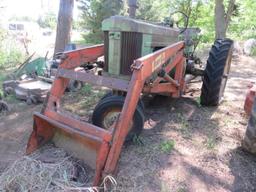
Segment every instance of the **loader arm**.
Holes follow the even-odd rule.
[[[109,174],[113,174],[116,168],[123,144],[129,131],[129,123],[132,119],[139,99],[142,93],[156,93],[154,92],[164,93],[178,97],[180,96],[185,86],[183,79],[185,69],[184,65],[185,59],[183,55],[184,43],[185,42],[181,41],[148,55],[138,59],[131,65],[132,71],[132,75],[130,80],[126,80],[105,76],[100,76],[73,70],[85,62],[96,61],[94,60],[103,55],[104,49],[103,45],[99,45],[78,50],[63,53],[63,59],[59,67],[51,90],[47,102],[45,109],[40,113],[35,113],[33,131],[29,139],[27,147],[27,154],[31,153],[52,139],[66,149],[72,154],[80,158],[88,160],[87,164],[95,165],[95,170],[94,185],[97,186],[104,175]],[[81,81],[95,85],[107,87],[116,90],[127,92],[123,106],[120,114],[112,129],[108,130],[74,118],[64,113],[60,110],[60,100],[63,95],[68,83],[70,79]],[[174,78],[170,77],[167,73],[176,68]],[[153,74],[157,74],[157,78],[152,78]],[[93,153],[96,157],[93,161],[92,157]],[[61,134],[64,140],[59,139]]]

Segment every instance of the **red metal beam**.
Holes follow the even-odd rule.
[[[127,135],[129,131],[129,122],[131,122],[141,93],[143,89],[146,79],[150,77],[153,73],[159,71],[169,59],[180,51],[184,48],[184,42],[180,42],[160,50],[156,52],[136,60],[132,66],[133,72],[124,104],[122,111],[116,124],[112,145],[109,152],[104,170],[105,174],[110,174],[114,172],[120,155],[123,144]],[[184,59],[177,61],[181,56],[177,58],[172,62],[177,62],[177,75],[174,76],[178,80],[182,79],[182,69],[184,69],[183,63]],[[180,88],[174,93],[179,93],[181,88]],[[170,88],[169,92],[173,88],[169,87]],[[157,90],[157,87],[153,88]]]
[[[182,52],[184,46],[184,42],[180,42],[136,60],[132,66],[133,72],[130,82],[103,77],[97,77],[87,74],[79,72],[71,71],[85,62],[95,61],[99,56],[103,55],[104,49],[103,45],[100,45],[78,50],[63,53],[63,60],[59,67],[56,78],[53,84],[47,104],[43,114],[34,117],[35,121],[34,131],[31,136],[27,150],[29,153],[53,137],[55,131],[60,130],[70,135],[73,139],[85,144],[89,145],[97,150],[96,174],[94,182],[95,186],[99,183],[103,169],[106,174],[110,174],[114,172],[121,152],[122,147],[129,130],[129,124],[132,120],[139,99],[146,81],[154,74],[158,73],[163,68],[167,73],[176,67],[175,80],[179,81],[180,86],[174,87],[173,83],[160,83],[161,79],[157,78],[156,82],[153,87],[146,87],[144,89],[154,93],[158,93],[163,91],[172,94],[176,94],[177,96],[181,93],[184,83],[182,82],[184,73],[184,59]],[[97,85],[108,86],[122,90],[127,92],[124,104],[120,115],[115,125],[115,129],[113,133],[102,129],[96,126],[75,119],[59,113],[60,100],[68,84],[70,78],[92,83]],[[99,141],[96,146],[95,141]]]
[[[132,67],[135,69],[137,69],[141,68],[142,74],[142,79],[145,80],[151,76],[153,72],[156,72],[160,70],[163,66],[171,57],[176,55],[177,53],[178,52],[183,50],[185,43],[182,41],[162,49],[153,53],[145,56],[136,60],[135,61]]]
[[[62,68],[69,69],[73,69],[87,62],[93,62],[97,61],[98,58],[104,55],[104,45],[102,44],[98,45],[97,45],[84,48],[76,50],[68,51],[63,53],[63,59],[64,59],[60,66]]]
[[[102,139],[109,142],[112,138],[112,133],[106,130],[89,123],[80,121],[62,113],[62,114],[55,112],[51,110],[46,109],[45,111],[45,115],[51,119],[55,120],[56,121],[78,130],[88,134],[93,135]]]
[[[61,77],[69,79],[77,80],[81,81],[95,85],[107,87],[113,89],[124,91],[128,91],[129,81],[126,80],[109,77],[99,76],[100,75],[95,75],[91,73],[80,72],[71,70],[63,69],[60,68],[57,73],[56,75],[57,77]]]

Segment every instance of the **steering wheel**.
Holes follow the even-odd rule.
[[[184,12],[180,11],[176,11],[170,14],[171,19],[176,26],[180,29],[180,34],[182,34],[185,30],[186,32],[187,26],[188,28],[189,19],[188,14],[187,16]]]

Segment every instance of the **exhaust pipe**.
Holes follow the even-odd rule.
[[[129,17],[134,18],[135,18],[136,14],[136,9],[138,8],[137,4],[137,0],[128,0],[128,4],[129,8],[128,13],[129,11]]]

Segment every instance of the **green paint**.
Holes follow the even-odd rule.
[[[108,59],[109,67],[108,71],[110,74],[119,75],[120,73],[120,68],[121,44],[121,33],[119,32],[109,32],[109,61]]]
[[[102,23],[102,30],[107,31],[109,35],[108,60],[108,71],[107,71],[110,75],[114,75],[119,76],[121,67],[121,37],[122,33],[127,32],[139,33],[142,34],[142,38],[141,53],[140,57],[147,55],[153,52],[154,47],[164,47],[172,44],[178,41],[179,30],[171,28],[144,22],[139,20],[128,18],[130,17],[117,16],[113,16],[104,20]],[[129,50],[123,50],[126,51],[131,51]]]
[[[152,53],[152,47],[151,49],[152,39],[152,35],[150,35],[144,34],[143,36],[142,49],[141,54],[142,52],[142,56],[144,56],[148,54]]]
[[[179,32],[179,30],[178,29],[163,27],[165,26],[156,25],[139,20],[132,19],[128,17],[120,16],[113,16],[109,18],[104,20],[102,23],[102,30],[105,31],[113,31],[132,32],[136,32],[145,34],[158,35],[170,36],[170,34],[173,36],[178,36]]]
[[[44,74],[46,70],[46,62],[45,58],[41,57],[40,57],[36,59],[26,63],[19,68],[18,69],[14,74],[16,78],[20,77],[24,74],[31,74],[35,73],[40,76],[44,75]]]

